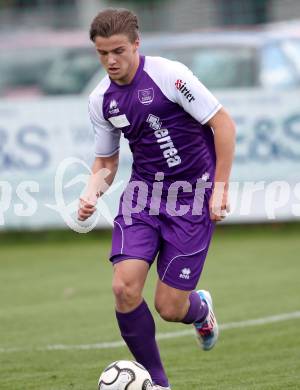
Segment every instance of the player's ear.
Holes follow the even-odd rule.
[[[134,42],[134,47],[136,51],[140,46],[140,38],[138,37]]]

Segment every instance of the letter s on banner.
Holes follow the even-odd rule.
[[[5,181],[0,181],[0,196],[1,194],[0,201],[0,226],[3,226],[5,223],[4,214],[9,208],[11,202],[12,194],[12,188],[9,182]]]
[[[31,192],[35,192],[35,193],[39,192],[39,185],[37,182],[33,181],[23,181],[17,186],[16,193],[19,199],[25,203],[23,204],[19,203],[15,204],[14,207],[14,211],[17,216],[24,216],[28,217],[34,215],[37,209],[37,201],[28,193]],[[27,206],[28,207],[24,207],[24,204]]]
[[[22,159],[22,165],[27,169],[42,169],[46,167],[50,159],[50,156],[47,150],[44,146],[46,142],[47,134],[46,130],[40,127],[34,126],[28,126],[21,128],[17,136],[17,143],[26,151],[31,153],[30,163],[28,159]]]

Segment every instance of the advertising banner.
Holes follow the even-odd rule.
[[[84,189],[94,157],[93,132],[88,118],[86,97],[65,97],[58,98],[38,98],[34,100],[0,100],[0,230],[15,229],[70,228],[76,231],[86,232],[97,226],[110,226],[117,211],[120,194],[124,189],[130,175],[132,161],[127,142],[122,138],[121,145],[121,155],[118,173],[112,186],[98,203],[98,211],[89,221],[82,223],[77,220],[76,215],[79,198]],[[216,95],[233,117],[237,125],[237,146],[231,181],[231,213],[226,222],[251,222],[273,220],[289,220],[299,218],[300,214],[300,108],[299,91],[279,92],[247,91],[221,93]]]

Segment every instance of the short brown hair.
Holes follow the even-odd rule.
[[[109,8],[99,12],[94,19],[91,24],[89,33],[90,35],[90,39],[94,42],[97,36],[105,37],[107,38],[113,35],[118,34],[124,34],[128,36],[129,40],[133,43],[138,37],[138,19],[136,15],[132,12],[126,9],[119,9]]]

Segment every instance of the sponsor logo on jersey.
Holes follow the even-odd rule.
[[[153,88],[147,88],[149,89],[139,90],[138,91],[138,98],[141,103],[145,105],[147,105],[151,104],[154,98],[154,92]]]
[[[179,274],[179,278],[189,280],[190,278],[191,271],[190,268],[183,268],[181,271],[180,276]]]
[[[175,83],[175,87],[180,91],[189,102],[191,102],[195,100],[195,98],[192,94],[190,90],[186,87],[186,82],[180,79],[177,79]]]
[[[154,134],[156,138],[157,144],[158,142],[160,148],[167,163],[170,168],[178,165],[181,163],[181,159],[176,148],[175,148],[171,138],[169,135],[169,131],[165,128],[161,128],[163,123],[160,120],[160,118],[152,114],[148,114],[147,123],[149,123],[150,128],[154,130]]]
[[[110,101],[109,108],[109,113],[112,114],[118,114],[120,111],[118,107],[118,104],[115,99],[114,99]]]

